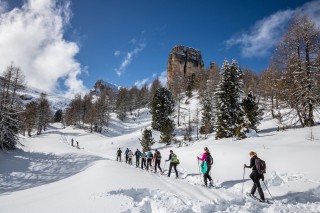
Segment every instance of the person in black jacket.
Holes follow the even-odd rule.
[[[170,159],[166,160],[167,161],[165,162],[170,161],[168,176],[169,178],[171,173],[172,167],[173,167],[175,171],[176,177],[177,179],[178,177],[178,172],[176,167],[177,167],[179,161],[178,161],[176,153],[175,155],[171,149],[170,152],[169,158]]]
[[[250,162],[250,166],[246,166],[248,165],[244,164],[245,169],[246,168],[252,168],[252,172],[249,177],[251,178],[254,184],[251,190],[251,196],[254,196],[255,193],[258,188],[258,191],[261,201],[265,202],[264,194],[260,184],[260,180],[261,178],[263,182],[264,180],[264,176],[258,173],[257,169],[255,165],[255,160],[258,158],[256,153],[252,151],[249,154],[251,158]]]

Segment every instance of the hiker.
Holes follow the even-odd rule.
[[[177,168],[176,168],[179,163],[179,161],[176,154],[175,155],[171,149],[170,152],[169,158],[170,159],[166,160],[167,161],[165,162],[170,161],[168,176],[169,178],[171,173],[172,167],[173,167],[175,171],[176,175],[176,178],[178,178],[178,173]]]
[[[154,170],[155,174],[157,171],[157,166],[162,174],[162,170],[160,166],[161,162],[161,154],[156,148],[153,156],[153,159],[155,163],[154,164],[154,168],[155,172]]]
[[[79,149],[80,149],[79,144],[79,142],[77,140],[76,143],[77,145],[75,146]]]
[[[139,167],[140,158],[141,156],[141,151],[140,153],[139,149],[137,149],[134,155],[135,157],[136,155],[136,167]]]
[[[132,160],[133,154],[131,150],[129,150],[128,155],[128,164],[131,165],[132,165]]]
[[[146,152],[143,152],[141,155],[141,168],[142,170],[145,166],[145,169],[147,167],[146,164],[147,156]]]
[[[125,155],[126,163],[128,163],[128,159],[129,149],[127,148],[125,152]]]
[[[261,201],[265,202],[264,194],[260,184],[260,180],[261,178],[263,182],[264,180],[264,175],[259,174],[257,168],[255,164],[256,159],[258,158],[257,153],[256,153],[252,151],[248,153],[251,158],[250,161],[250,166],[248,166],[245,164],[244,163],[244,168],[252,168],[252,172],[249,177],[251,178],[253,182],[253,186],[251,190],[250,196],[253,196],[253,198],[256,191],[257,188]]]
[[[203,175],[204,181],[205,186],[207,186],[207,179],[209,179],[210,183],[209,181],[209,186],[213,186],[212,181],[212,179],[209,173],[210,173],[211,167],[212,162],[211,161],[212,158],[209,150],[206,146],[204,149],[204,152],[201,158],[197,157],[197,159],[203,161],[202,166],[204,163],[205,162],[207,166],[207,170],[202,172],[205,174]]]
[[[71,142],[71,146],[74,146],[74,139],[72,137]]]
[[[147,153],[147,164],[146,168],[148,171],[150,165],[150,169],[152,166],[152,162],[151,164],[153,156],[153,155],[150,149]]]
[[[121,154],[122,152],[120,148],[117,150],[117,159],[116,159],[118,162],[118,158],[121,163]]]

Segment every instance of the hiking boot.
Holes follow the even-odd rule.
[[[213,184],[212,179],[209,183],[209,186],[213,186]]]

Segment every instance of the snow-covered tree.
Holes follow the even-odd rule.
[[[248,121],[247,126],[247,128],[257,130],[257,127],[260,123],[262,119],[263,113],[264,112],[260,109],[259,108],[258,104],[255,99],[257,99],[256,98],[251,91],[250,91],[247,96],[242,101],[242,105],[245,112],[245,115]]]
[[[241,106],[240,98],[242,93],[243,93],[242,88],[243,84],[242,79],[242,73],[236,61],[234,59],[230,65],[226,59],[223,64],[220,83],[219,83],[217,91],[215,94],[216,104],[216,120],[215,124],[216,134],[216,138],[234,137],[241,138],[245,138],[244,112]]]
[[[23,85],[24,77],[19,67],[14,66],[13,63],[7,67],[3,74],[3,77],[0,77],[0,150],[10,150],[15,149],[17,143],[19,138],[18,137],[19,127],[21,123],[19,117],[20,112],[21,114],[21,107],[19,106],[19,102],[17,102],[16,95],[18,90]]]
[[[164,143],[168,145],[169,144],[171,143],[174,137],[174,133],[173,135],[174,129],[174,122],[168,117],[167,116],[164,120],[160,129],[160,143]]]
[[[151,103],[152,124],[151,124],[153,129],[160,131],[164,124],[164,123],[168,122],[167,118],[173,113],[174,109],[174,102],[171,96],[171,92],[166,88],[162,87],[164,88],[159,88],[156,92]]]
[[[288,30],[285,34],[283,40],[279,45],[277,49],[277,58],[281,65],[283,74],[281,80],[286,87],[282,91],[282,96],[289,107],[293,108],[292,112],[290,117],[298,117],[299,121],[302,126],[314,126],[315,122],[314,113],[317,107],[320,103],[319,86],[320,66],[319,62],[320,52],[320,30],[315,23],[305,16],[296,16],[293,20]]]
[[[142,138],[140,139],[139,140],[142,147],[142,151],[145,152],[151,149],[151,147],[155,142],[153,138],[152,137],[152,131],[147,129],[148,128],[145,128],[142,134]]]
[[[42,93],[38,101],[38,111],[37,109],[38,114],[37,129],[37,133],[38,135],[42,134],[42,131],[45,131],[47,126],[50,121],[52,112],[51,114],[50,106],[49,102],[46,96],[47,96],[46,94]]]
[[[212,107],[211,102],[210,100],[203,100],[202,103],[202,116],[201,120],[200,133],[206,135],[212,133],[214,130],[214,118],[213,111]]]

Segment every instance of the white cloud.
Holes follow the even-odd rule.
[[[166,86],[167,80],[167,70],[166,70],[162,72],[159,77],[159,80],[163,86]]]
[[[64,79],[64,84],[67,88],[66,95],[71,96],[76,93],[83,93],[87,90],[80,79],[78,78],[82,71],[81,66],[74,56],[80,51],[78,45],[74,42],[66,41],[63,37],[65,27],[69,22],[71,12],[69,8],[70,2],[66,1],[62,4],[54,0],[29,0],[20,8],[16,8],[2,13],[0,19],[0,73],[12,62],[20,67],[26,77],[27,84],[34,87],[50,92],[57,92],[59,79]]]
[[[316,0],[316,1],[309,2],[303,5],[302,7],[297,9],[296,12],[299,13],[306,15],[312,19],[316,24],[319,28],[320,26],[320,0]]]
[[[142,88],[149,80],[150,79],[146,78],[140,81],[137,81],[133,84],[139,88]]]
[[[258,21],[249,33],[244,33],[239,36],[235,36],[230,39],[226,41],[228,49],[229,48],[235,45],[240,45],[241,49],[241,52],[244,57],[251,57],[262,56],[266,55],[269,51],[278,41],[281,36],[285,26],[285,23],[287,23],[291,17],[294,11],[286,10],[288,11],[281,11],[274,14],[262,20]]]
[[[120,66],[120,67],[115,69],[116,72],[119,77],[124,73],[128,65],[130,65],[132,61],[134,56],[136,55],[144,49],[146,45],[146,43],[144,39],[142,39],[136,47],[132,51],[128,52],[127,52],[126,56],[123,60]]]
[[[116,57],[120,55],[121,53],[122,52],[118,50],[114,52],[114,56],[116,56]]]
[[[249,32],[239,34],[234,36],[226,41],[227,48],[237,45],[239,45],[241,49],[241,53],[243,57],[255,57],[264,56],[268,54],[270,50],[277,44],[283,34],[290,19],[296,14],[300,14],[307,15],[313,20],[320,26],[320,1],[319,0],[311,2],[305,4],[301,7],[291,10],[279,11],[263,19],[258,21]]]

